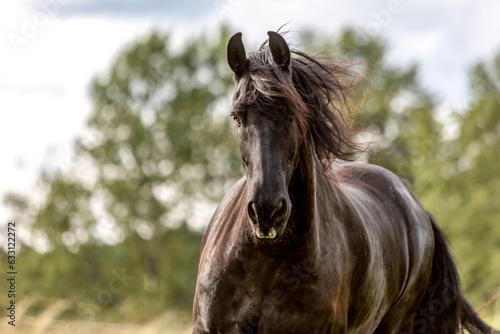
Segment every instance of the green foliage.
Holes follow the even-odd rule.
[[[455,139],[445,142],[441,150],[442,168],[436,172],[439,183],[434,189],[434,201],[428,201],[428,206],[448,232],[454,253],[462,271],[462,277],[466,290],[479,306],[493,295],[498,293],[500,286],[500,232],[498,225],[500,218],[500,73],[500,52],[491,64],[479,63],[470,70],[470,84],[473,95],[472,102],[466,111],[457,111],[454,115],[459,128]]]
[[[232,88],[231,74],[224,59],[229,33],[223,28],[217,39],[202,36],[188,40],[180,48],[174,48],[168,35],[155,33],[131,45],[119,55],[108,72],[94,79],[91,86],[93,107],[86,130],[75,143],[76,157],[70,169],[63,173],[42,173],[41,187],[46,199],[38,206],[31,200],[12,193],[4,200],[23,216],[29,237],[23,239],[22,266],[23,277],[22,294],[72,299],[78,302],[74,317],[88,319],[145,319],[168,308],[190,310],[194,292],[201,235],[197,217],[211,211],[231,185],[242,175],[236,143],[227,119]],[[388,168],[404,178],[447,233],[464,278],[464,287],[478,306],[498,290],[500,267],[500,233],[498,227],[500,200],[500,112],[500,53],[491,66],[481,63],[471,70],[471,84],[476,95],[469,109],[457,111],[454,117],[459,129],[455,139],[443,138],[443,125],[436,121],[436,100],[418,83],[418,67],[399,68],[387,63],[384,57],[387,48],[380,40],[368,39],[352,29],[346,29],[337,40],[307,32],[301,35],[303,51],[314,53],[330,50],[355,61],[354,66],[362,71],[367,80],[362,84],[364,104],[357,116],[359,126],[370,135],[358,139],[371,142],[373,146],[362,156],[365,160]],[[103,297],[116,279],[116,272],[123,271],[131,277],[121,289],[113,289],[109,298]]]
[[[109,72],[94,79],[91,86],[93,109],[85,132],[75,143],[76,157],[66,173],[44,172],[41,178],[42,189],[47,198],[38,208],[14,193],[5,199],[17,211],[31,211],[30,226],[32,238],[26,244],[46,253],[40,255],[31,248],[22,249],[25,255],[37,259],[27,264],[25,274],[43,279],[26,284],[26,293],[61,298],[71,298],[83,303],[97,303],[99,309],[110,309],[127,299],[134,316],[141,318],[169,307],[190,310],[194,292],[201,234],[196,214],[212,210],[217,202],[241,174],[237,147],[228,122],[229,96],[232,85],[232,75],[225,62],[225,50],[228,34],[224,28],[217,40],[202,36],[188,41],[179,49],[173,48],[168,35],[153,33],[145,39],[132,45],[119,55]],[[113,278],[113,271],[124,270],[136,277],[123,292],[113,293],[112,301],[88,301],[90,297],[96,298]],[[41,260],[47,265],[37,266]]]

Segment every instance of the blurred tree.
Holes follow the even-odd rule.
[[[31,234],[45,241],[49,266],[25,268],[27,272],[42,278],[41,283],[30,285],[27,292],[60,297],[76,296],[82,299],[98,294],[112,279],[111,270],[124,268],[136,278],[128,287],[128,292],[133,291],[149,302],[143,314],[153,309],[160,312],[166,305],[190,310],[195,283],[201,235],[200,230],[207,221],[199,222],[201,215],[207,220],[216,203],[241,174],[236,142],[232,137],[228,120],[232,75],[225,62],[227,31],[224,27],[217,38],[198,37],[187,41],[179,48],[173,47],[168,35],[153,33],[147,38],[132,45],[117,58],[109,72],[93,80],[91,94],[94,107],[87,124],[86,132],[75,142],[76,154],[65,173],[44,172],[41,179],[47,199],[33,211]],[[28,201],[12,194],[5,198],[18,212],[26,210]],[[68,281],[63,287],[57,281]],[[52,280],[59,271],[59,280]]]
[[[431,190],[434,192],[433,200],[428,203],[430,209],[446,227],[457,259],[462,270],[464,286],[477,305],[481,305],[494,294],[500,294],[500,231],[498,227],[500,220],[500,52],[491,64],[479,63],[472,67],[470,73],[470,84],[472,95],[472,102],[466,110],[457,110],[454,115],[458,130],[455,134],[455,138],[444,143],[440,152],[443,162],[441,169],[435,174],[443,180]]]
[[[77,141],[78,153],[89,158],[96,172],[96,178],[91,200],[99,201],[100,208],[93,211],[102,211],[108,224],[121,233],[141,265],[146,289],[156,293],[162,258],[161,254],[169,250],[161,242],[162,236],[174,227],[191,222],[194,211],[203,203],[211,204],[215,199],[220,198],[237,175],[239,164],[235,144],[230,140],[229,123],[221,117],[222,113],[219,108],[227,98],[231,76],[223,63],[227,34],[224,30],[216,43],[210,43],[204,37],[188,41],[181,51],[173,49],[168,42],[168,37],[154,33],[145,41],[135,45],[119,57],[107,77],[96,79],[93,84],[92,93],[95,109],[88,123],[90,130],[97,134],[96,141]],[[185,280],[176,280],[164,282],[174,292]]]
[[[431,95],[421,87],[417,79],[418,70],[416,65],[405,68],[397,67],[388,63],[385,57],[387,47],[383,41],[368,37],[361,32],[351,29],[346,29],[337,41],[333,41],[326,36],[317,36],[313,37],[311,32],[306,32],[301,36],[305,47],[314,52],[320,52],[326,50],[336,50],[336,55],[353,60],[353,64],[365,77],[365,81],[360,90],[360,95],[356,103],[363,101],[359,112],[355,115],[358,126],[365,130],[364,136],[359,141],[371,144],[365,158],[368,162],[384,166],[404,178],[413,185],[415,178],[422,179],[422,173],[429,165],[435,163],[435,149],[440,139],[440,125],[434,118],[435,107],[436,103]]]

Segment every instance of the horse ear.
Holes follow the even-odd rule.
[[[290,64],[291,57],[291,53],[287,43],[282,36],[278,33],[272,31],[268,31],[269,41],[269,45],[271,53],[276,64],[283,67],[283,69],[288,69]]]
[[[227,57],[228,63],[230,67],[235,74],[240,75],[243,73],[247,66],[246,59],[246,54],[242,40],[242,33],[238,32],[230,38],[227,48]]]

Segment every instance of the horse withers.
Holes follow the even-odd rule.
[[[490,333],[491,329],[479,319],[461,293],[457,271],[442,233],[406,185],[394,174],[380,167],[352,162],[357,146],[351,141],[343,114],[347,108],[354,73],[346,65],[339,62],[316,59],[298,51],[291,51],[282,35],[269,31],[269,40],[257,51],[246,55],[240,33],[230,38],[227,51],[228,63],[234,73],[235,89],[230,116],[236,121],[238,143],[245,175],[224,197],[204,232],[194,306],[194,333],[419,333],[456,334],[463,328],[472,333]]]

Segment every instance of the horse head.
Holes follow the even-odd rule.
[[[286,95],[297,95],[293,86],[290,66],[291,54],[289,47],[281,35],[275,32],[268,32],[269,44],[247,58],[241,38],[241,32],[230,38],[227,51],[228,63],[234,73],[236,87],[231,111],[231,115],[237,124],[237,135],[241,160],[246,175],[248,192],[247,212],[255,236],[260,239],[274,239],[280,236],[285,229],[291,210],[291,202],[288,190],[288,186],[298,158],[299,137],[297,123],[293,111],[294,107]]]

